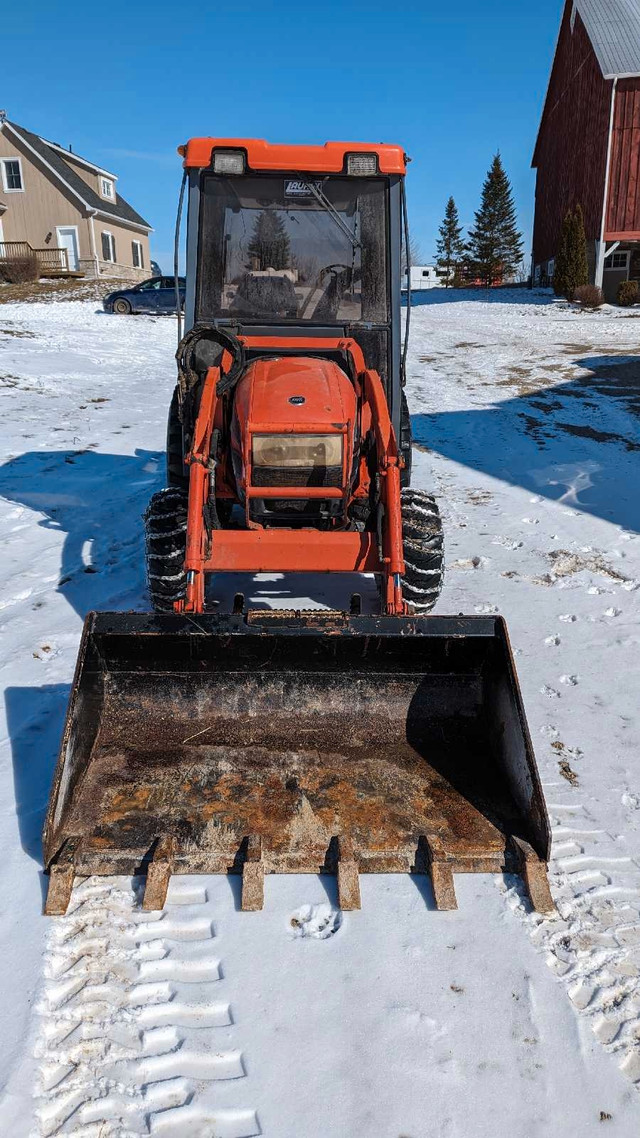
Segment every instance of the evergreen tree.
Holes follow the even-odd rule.
[[[581,205],[577,204],[575,208],[571,232],[571,258],[573,278],[573,290],[571,295],[573,299],[573,293],[578,288],[589,283],[589,271],[587,253],[587,246],[583,212]]]
[[[450,196],[447,203],[444,219],[439,229],[439,237],[436,247],[437,265],[445,274],[445,287],[454,286],[461,278],[460,268],[465,252],[465,244],[462,238],[462,229],[456,204],[454,198]]]
[[[563,223],[558,253],[555,260],[553,284],[555,294],[572,300],[577,288],[589,283],[589,275],[586,238],[582,208],[579,203],[573,211],[568,211]]]
[[[489,170],[483,186],[480,209],[476,212],[474,229],[470,230],[467,248],[468,267],[473,276],[479,279],[488,287],[513,275],[522,261],[522,234],[517,230],[516,215],[511,186],[498,152]]]
[[[290,241],[282,219],[275,210],[262,210],[255,221],[254,229],[248,251],[251,262],[251,269],[263,271],[269,269],[280,270],[289,268],[291,260]]]

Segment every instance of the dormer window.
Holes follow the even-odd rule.
[[[103,177],[101,179],[101,195],[105,198],[113,200],[115,196],[114,185],[113,181],[107,178]]]

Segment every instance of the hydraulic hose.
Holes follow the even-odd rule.
[[[233,362],[230,369],[220,379],[217,386],[217,394],[222,395],[234,388],[245,369],[246,363],[244,347],[235,335],[228,330],[212,324],[202,322],[194,325],[180,341],[176,354],[178,369],[178,396],[181,419],[183,405],[188,394],[198,383],[200,375],[196,368],[195,351],[201,342],[208,341],[217,345],[231,354]]]

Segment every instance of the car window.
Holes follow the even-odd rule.
[[[162,277],[162,288],[175,288],[175,277]],[[179,286],[184,287],[185,282],[185,278],[179,276]]]
[[[145,282],[139,286],[137,291],[146,291],[157,290],[162,287],[162,278],[158,278]]]

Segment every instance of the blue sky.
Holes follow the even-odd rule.
[[[529,246],[535,181],[530,162],[562,8],[562,0],[540,0],[526,5],[507,0],[457,0],[456,5],[423,0],[395,4],[354,0],[297,0],[296,4],[263,0],[205,3],[134,0],[91,6],[68,0],[64,7],[41,0],[12,3],[2,15],[2,88],[0,102],[12,120],[117,172],[120,192],[153,224],[152,251],[166,272],[170,267],[175,206],[181,172],[175,147],[192,135],[263,137],[274,142],[321,143],[329,139],[398,142],[412,158],[407,185],[411,226],[425,259],[431,258],[448,194],[455,195],[464,224],[471,224],[490,157],[499,148],[513,184],[520,220]]]

